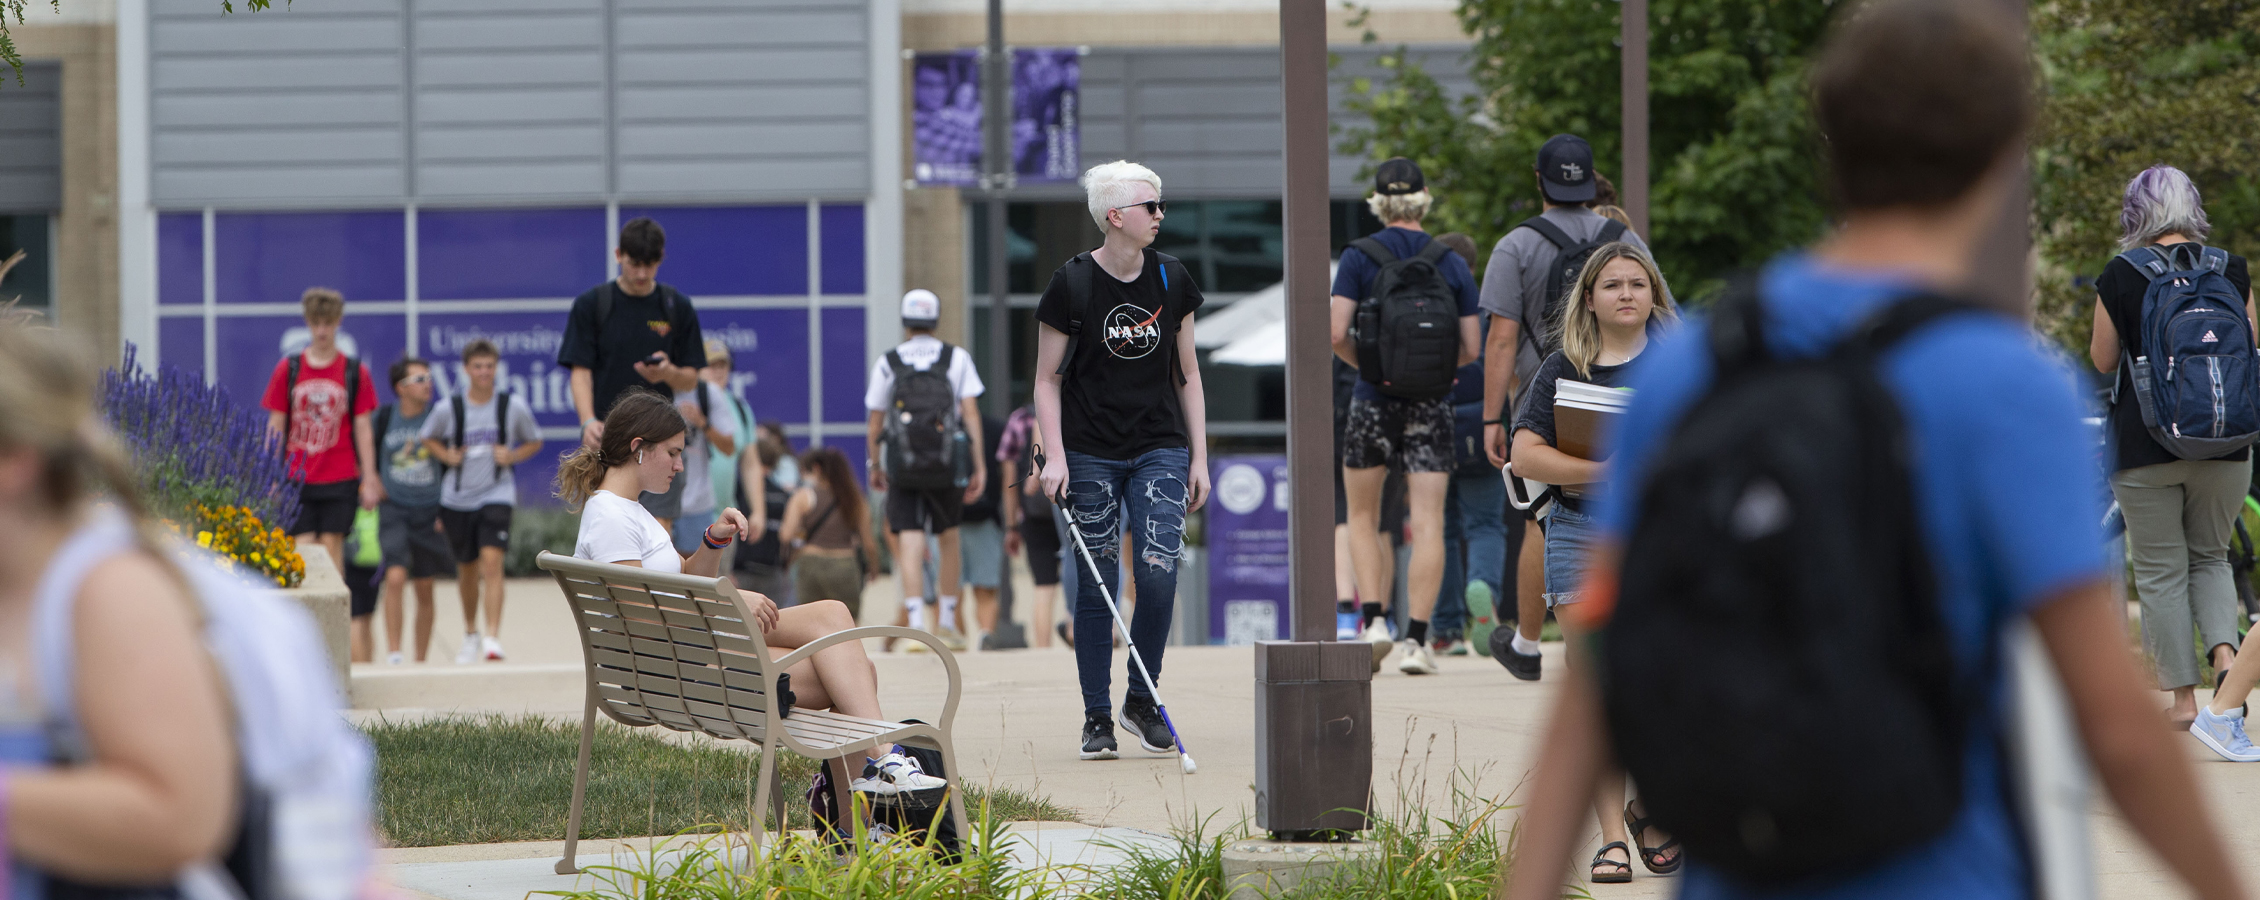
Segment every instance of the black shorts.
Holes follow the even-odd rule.
[[[890,532],[919,531],[937,533],[958,527],[963,519],[963,490],[956,487],[926,490],[914,490],[891,486],[886,492],[886,516]]]
[[[1022,500],[1023,516],[1019,526],[1033,583],[1040,587],[1061,584],[1060,552],[1062,547],[1055,523],[1053,506],[1042,498],[1023,495]]]
[[[513,508],[503,504],[489,504],[475,511],[463,511],[441,508],[439,516],[456,563],[467,564],[478,561],[481,549],[489,547],[507,549]]]
[[[349,589],[350,614],[351,618],[362,618],[372,615],[377,607],[379,596],[381,573],[379,569],[348,564],[343,570],[342,575]]]
[[[413,580],[455,575],[454,550],[438,529],[440,506],[412,507],[396,504],[388,500],[379,505],[379,540],[384,568],[402,567]]]
[[[318,534],[345,534],[350,531],[359,501],[359,482],[356,478],[327,483],[303,485],[300,498],[300,509],[290,531],[291,535]]]

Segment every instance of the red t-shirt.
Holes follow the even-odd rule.
[[[287,387],[289,358],[278,361],[260,405],[271,412],[289,412],[288,451],[304,455],[302,466],[293,469],[294,476],[303,472],[305,484],[320,484],[359,479],[358,461],[350,418],[370,413],[378,406],[376,393],[366,365],[359,368],[359,386],[351,416],[346,414],[345,357],[341,353],[327,366],[318,368],[303,360],[295,387]]]

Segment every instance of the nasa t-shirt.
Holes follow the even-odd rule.
[[[1126,460],[1155,449],[1189,447],[1172,352],[1181,322],[1200,308],[1204,298],[1183,266],[1170,267],[1168,288],[1154,252],[1148,248],[1140,275],[1133,282],[1123,283],[1092,263],[1065,266],[1055,273],[1038,306],[1037,320],[1065,334],[1070,330],[1072,294],[1066,280],[1093,273],[1089,309],[1082,311],[1082,334],[1063,380],[1061,426],[1065,449],[1107,459]]]

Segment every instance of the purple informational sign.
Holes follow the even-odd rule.
[[[1229,645],[1249,645],[1257,641],[1282,639],[1290,634],[1288,486],[1287,461],[1284,455],[1222,456],[1211,461],[1214,494],[1208,507],[1206,530],[1209,550],[1210,640]]]
[[[914,158],[913,178],[921,184],[970,185],[978,183],[982,160],[982,113],[978,53],[970,50],[941,53],[919,53],[913,59],[912,125]]]
[[[1017,49],[1013,61],[1014,118],[1012,133],[1014,171],[1021,182],[1075,182],[1081,173],[1079,150],[1079,90],[1080,52],[1074,48]]]
[[[983,165],[983,107],[978,50],[917,54],[912,61],[913,178],[921,184],[978,185]],[[1012,121],[1009,134],[1013,170],[1019,180],[1030,182],[1072,182],[1080,176],[1079,135],[1080,52],[1074,48],[1015,49],[1012,61]]]

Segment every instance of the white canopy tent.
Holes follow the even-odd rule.
[[[1284,366],[1286,358],[1286,294],[1284,282],[1253,292],[1213,315],[1200,318],[1197,323],[1196,348],[1212,351],[1208,358],[1211,363],[1247,366]],[[1334,264],[1330,263],[1329,276],[1331,280]]]

